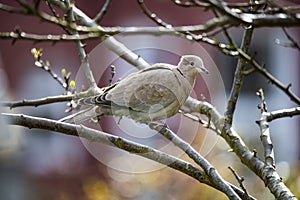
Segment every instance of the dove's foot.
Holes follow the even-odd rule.
[[[150,122],[148,125],[150,128],[162,133],[163,132],[167,131],[167,129],[169,129],[168,125],[165,123],[161,121],[153,121],[155,122]]]

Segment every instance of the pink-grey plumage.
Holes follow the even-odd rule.
[[[152,121],[160,120],[168,118],[176,114],[188,97],[193,89],[196,77],[200,73],[208,73],[207,69],[204,66],[202,60],[198,56],[192,55],[184,55],[181,58],[177,66],[164,63],[159,63],[155,64],[150,67],[131,74],[125,78],[111,86],[107,87],[102,94],[95,96],[78,100],[80,104],[91,105],[93,107],[62,119],[62,121],[80,121],[97,116],[102,115],[103,110],[110,110],[112,115],[119,116],[125,116],[141,123],[148,123]]]

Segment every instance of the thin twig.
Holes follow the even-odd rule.
[[[240,94],[243,83],[243,80],[245,75],[244,71],[245,71],[247,65],[247,61],[239,57],[235,73],[228,102],[227,103],[227,107],[224,115],[225,119],[225,123],[229,124],[231,126],[233,122],[233,117],[236,107],[237,102]],[[240,49],[244,51],[246,53],[248,53],[251,43],[254,29],[250,27],[245,30],[244,33],[242,40]],[[224,32],[232,46],[236,47],[237,46],[230,35],[226,29],[224,29]],[[258,8],[256,7],[255,11]]]
[[[267,121],[268,112],[267,111],[266,103],[263,91],[261,88],[257,93],[257,94],[261,100],[261,102],[258,107],[261,111],[261,116],[257,123],[259,125],[261,133],[260,139],[261,139],[264,148],[264,152],[265,162],[266,164],[275,168],[275,160],[273,144],[271,138],[270,132],[269,125]]]
[[[230,9],[226,3],[222,1],[218,0],[203,0],[204,3],[208,3],[209,4],[214,8],[215,8],[221,13],[227,16],[231,17],[232,21],[237,21],[243,24],[250,24],[254,21],[250,18],[244,17]]]
[[[267,118],[267,122],[270,122],[276,119],[278,119],[286,117],[292,117],[298,115],[300,115],[300,107],[294,107],[296,108],[282,109],[275,111],[269,112]]]
[[[68,80],[64,80],[53,71],[49,61],[44,62],[43,60],[39,59],[35,61],[35,65],[39,68],[40,68],[47,72],[51,77],[59,83],[59,85],[63,87],[66,91],[70,91],[69,84]]]
[[[81,60],[84,72],[88,82],[90,88],[94,88],[97,93],[98,87],[94,77],[93,73],[90,67],[86,53],[84,49],[84,45],[82,44],[80,40],[76,41],[76,42],[79,54],[79,56]],[[74,6],[69,3],[71,2],[67,1],[65,2],[68,4],[67,7],[69,6],[68,19],[70,22],[71,23],[75,23],[74,8]],[[74,31],[73,34],[74,35],[78,37],[79,35],[80,34],[76,31]]]
[[[36,12],[29,6],[24,5],[27,10],[28,14],[37,16],[41,19],[58,25],[64,26],[69,29],[75,31],[95,31],[100,33],[103,32],[102,36],[100,40],[111,50],[128,62],[139,69],[145,68],[150,66],[141,56],[137,55],[131,51],[123,44],[116,40],[114,37],[104,34],[105,30],[74,5],[72,5],[73,12],[76,18],[82,24],[86,27],[81,26],[77,26],[73,23],[70,23],[65,20],[61,20],[55,17],[51,16],[46,13],[40,12]],[[69,11],[66,5],[66,1],[47,0],[52,4],[60,8],[65,11]],[[62,36],[62,40],[64,40],[65,36]],[[95,38],[99,36],[92,35]],[[74,40],[78,40],[82,38],[76,39],[72,38]],[[51,39],[51,35],[49,35],[50,41]],[[117,32],[113,33],[117,35]],[[82,27],[81,29],[77,27]]]
[[[224,44],[214,39],[211,39],[209,38],[205,35],[196,35],[191,32],[187,31],[183,31],[185,32],[175,32],[177,36],[184,37],[189,40],[196,41],[201,41],[217,47],[223,52],[230,55],[236,55],[237,53],[235,50],[233,53],[232,49],[233,49],[231,45]],[[160,18],[154,13],[148,9],[144,2],[144,0],[138,0],[138,2],[142,10],[146,15],[148,17],[152,20],[159,25],[165,27],[163,28],[169,29],[174,31],[174,29],[172,25],[164,21]],[[217,18],[213,19],[218,22]],[[214,23],[212,19],[210,22]],[[222,26],[220,23],[219,26]]]
[[[15,7],[7,5],[0,3],[0,10],[5,11],[10,13],[23,14],[29,14],[28,10],[24,9],[22,9]]]
[[[183,2],[180,0],[172,0],[173,3],[179,6],[184,7],[191,7],[200,6],[195,3],[196,2],[190,1]],[[205,4],[208,5],[210,4]]]
[[[18,101],[12,102],[0,102],[0,106],[3,106],[8,107],[11,109],[16,107],[31,106],[37,107],[37,106],[50,104],[53,103],[63,102],[70,101],[74,98],[75,98],[75,95],[57,95],[59,96],[54,96],[46,97],[38,99],[30,100],[26,100],[26,99]]]
[[[213,131],[218,135],[222,134],[220,132],[220,131],[213,126],[212,125],[210,122],[210,118],[208,122],[204,120],[197,116],[193,115],[189,113],[185,113],[183,110],[179,110],[179,114],[180,113],[184,116],[192,120],[192,121],[200,123],[202,125],[203,125],[204,128],[207,128]]]
[[[102,39],[101,40],[110,50],[114,52],[128,62],[139,69],[145,68],[150,66],[141,56],[137,55],[131,51],[123,44],[118,41],[113,37],[112,36],[104,35]],[[96,23],[83,12],[74,5],[71,7],[73,8],[73,12],[76,17],[80,22],[81,23],[88,27],[90,27],[101,31],[103,28]],[[66,8],[64,4],[55,0],[48,0],[50,1],[55,5],[59,7],[64,10],[66,10]]]
[[[244,69],[246,68],[247,62],[243,59],[240,58],[238,61],[235,73],[228,102],[227,101],[227,106],[225,114],[225,122],[229,124],[230,125],[232,125],[233,119],[233,117],[240,92],[242,87],[244,75]],[[244,31],[244,34],[240,49],[247,53],[249,49],[250,46],[253,33],[253,29],[252,28]]]
[[[256,6],[259,7],[264,5],[264,1],[255,1],[251,2],[238,2],[234,3],[228,2],[224,2],[224,5],[226,5],[231,8],[245,8],[243,9],[254,7],[252,6]],[[179,0],[172,0],[176,5],[184,7],[193,7],[195,6],[207,8],[212,6],[208,3],[205,3],[201,1],[197,0],[192,0],[185,2],[183,2]]]
[[[108,10],[108,9],[111,4],[111,0],[106,0],[102,8],[98,14],[97,14],[93,20],[97,23],[100,23],[104,16]]]
[[[52,103],[65,102],[82,98],[87,97],[88,97],[94,94],[93,91],[89,90],[85,90],[87,91],[77,93],[75,94],[60,95],[54,96],[45,97],[37,99],[33,99],[29,100],[25,99],[17,101],[11,102],[0,102],[0,106],[8,107],[12,109],[12,108],[28,106],[32,106],[37,107],[43,105],[51,104]]]
[[[246,189],[243,184],[244,180],[245,180],[244,177],[240,177],[234,169],[230,166],[228,167],[229,169],[234,175],[239,184],[239,185],[244,192],[244,193],[248,195],[248,193]]]
[[[226,26],[223,26],[222,24],[221,29],[222,27],[222,32],[224,33],[227,38],[229,43],[230,43],[230,45],[236,46],[236,45]],[[215,9],[212,9],[212,10],[214,14],[217,18],[221,18],[220,17],[218,13]]]
[[[286,36],[292,43],[292,47],[295,48],[299,51],[300,51],[300,46],[298,44],[293,38],[287,31],[286,28],[283,27],[282,29]]]
[[[262,12],[270,14],[285,12],[283,13],[289,13],[296,12],[300,10],[300,5],[296,5],[294,6],[277,7],[270,7],[266,10]]]
[[[63,41],[68,42],[81,41],[79,40],[85,41],[83,40],[97,39],[101,38],[103,34],[99,33],[92,33],[77,35],[79,36],[73,35],[68,35],[64,34],[60,35],[56,35],[48,34],[49,35],[32,34],[21,31],[19,32],[1,32],[0,34],[0,38],[2,39],[6,39],[19,40],[17,39],[24,40],[28,40],[40,42],[56,42],[60,41],[63,42]]]
[[[144,2],[144,0],[139,0],[137,1],[140,7],[145,14],[156,23],[161,26],[165,27],[169,29],[172,29],[172,25],[167,23],[163,20],[161,19],[154,13],[147,8]]]
[[[299,105],[300,105],[300,99],[295,93],[291,91],[291,84],[289,84],[286,86],[281,82],[277,79],[263,67],[258,64],[257,61],[256,61],[242,50],[241,49],[237,49],[238,53],[239,51],[239,56],[240,56],[253,66],[254,68],[264,76],[273,84],[276,86],[285,93],[293,101]]]
[[[46,0],[46,6],[47,4],[51,12],[57,20],[60,20],[58,13],[57,13],[49,0]],[[67,29],[68,28],[62,25],[63,24],[58,24],[64,31],[70,35],[72,33]],[[41,16],[43,16],[42,14]]]
[[[180,138],[164,125],[162,124],[157,123],[153,122],[148,126],[152,129],[155,130],[172,142],[174,145],[178,147],[182,150],[200,166],[205,172],[208,176],[208,177],[214,185],[215,184],[223,192],[231,199],[240,199],[239,197],[234,191],[223,179],[219,174],[215,168],[203,157],[194,149],[191,145]]]

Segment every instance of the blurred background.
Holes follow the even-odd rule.
[[[107,148],[103,145],[93,144],[78,138],[47,131],[29,129],[13,126],[5,126],[5,122],[0,122],[0,199],[12,200],[19,199],[56,199],[60,200],[77,199],[89,200],[108,199],[132,199],[136,200],[161,199],[227,199],[223,194],[177,171],[157,165],[147,168],[150,164],[140,159],[139,166],[125,161],[131,159],[128,154]],[[44,71],[34,66],[34,60],[30,50],[34,48],[43,48],[43,59],[50,61],[54,71],[59,75],[62,68],[72,72],[72,79],[82,81],[81,75],[77,73],[81,65],[75,44],[70,42],[54,43],[41,43],[17,40],[13,45],[11,40],[0,40],[0,99],[7,101],[38,98],[54,95],[59,95],[65,92],[56,81]],[[230,91],[237,60],[223,54],[216,49],[204,43],[192,44],[174,37],[174,44],[165,37],[141,36],[116,37],[150,63],[163,62],[177,64],[181,53],[191,53],[201,55],[212,73],[207,77],[198,77],[193,96],[199,99],[203,97],[217,107],[221,114],[224,110],[227,96]],[[177,115],[165,121],[179,136],[188,141],[219,170],[220,174],[227,180],[238,185],[227,166],[232,166],[240,176],[245,176],[245,185],[249,193],[259,199],[274,199],[265,187],[264,183],[249,170],[241,164],[235,155],[228,152],[229,146],[219,137],[180,115]],[[284,93],[280,91],[256,72],[245,78],[234,120],[234,126],[249,147],[257,150],[259,157],[263,156],[259,128],[255,122],[261,116],[257,106],[261,101],[255,94],[260,87],[264,89],[267,105],[269,111],[295,106]],[[297,50],[276,45],[275,40],[288,41],[282,30],[278,28],[264,28],[255,30],[250,53],[276,77],[285,84],[292,83],[292,90],[300,96],[299,79],[299,54]],[[299,117],[275,120],[270,125],[278,173],[296,195],[300,195],[300,177],[299,158],[300,154]],[[182,8],[167,0],[146,1],[146,5],[162,19],[174,26],[202,24],[212,17],[211,13],[199,8]],[[121,59],[108,55],[109,51],[96,40],[86,42],[86,50],[91,58],[90,62],[95,69],[100,69],[97,78],[101,87],[108,84],[111,63],[116,66],[116,75],[113,81],[137,70]],[[168,145],[161,137],[150,131],[144,126],[133,123],[123,118],[118,125],[118,119],[106,117],[100,121],[102,130],[134,140],[164,150],[173,152],[175,148],[163,149]],[[143,14],[136,1],[114,0],[100,25],[107,26],[157,26]],[[58,27],[41,21],[35,17],[7,13],[0,11],[0,32],[7,32],[18,28],[26,32],[40,34],[60,34],[64,32]],[[65,116],[66,103],[57,103],[35,108],[29,107],[10,109],[0,108],[2,112],[12,112],[57,119]],[[94,17],[104,4],[104,0],[77,0],[76,5],[90,17]],[[229,31],[239,45],[243,32],[243,28],[234,28]],[[299,29],[289,28],[289,33],[299,42]],[[0,4],[17,5],[13,0],[1,0]],[[182,152],[175,152],[180,158],[190,161]],[[225,37],[216,36],[218,40],[228,43]],[[293,5],[293,1],[280,1],[280,3]],[[111,158],[115,158],[114,162],[108,162],[107,157]]]

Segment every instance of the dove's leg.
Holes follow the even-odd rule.
[[[76,123],[84,121],[98,116],[101,115],[101,114],[97,112],[98,107],[97,106],[93,106],[86,109],[70,115],[63,118],[58,121],[70,123]]]

